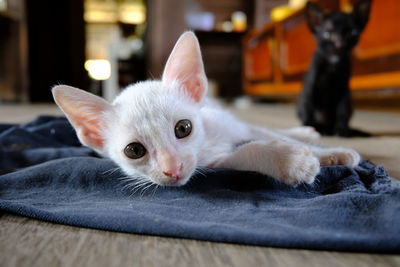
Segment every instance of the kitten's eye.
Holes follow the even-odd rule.
[[[124,154],[129,158],[134,159],[138,159],[142,157],[146,154],[146,150],[144,146],[142,144],[135,142],[127,145],[124,150]]]
[[[192,130],[192,124],[190,120],[185,119],[177,122],[177,123],[175,126],[175,136],[179,139],[187,137],[191,132]]]
[[[331,33],[326,31],[324,32],[323,32],[322,36],[324,37],[322,38],[329,40],[331,37]]]
[[[354,36],[358,35],[359,33],[360,32],[356,29],[354,29],[351,31],[351,35]]]

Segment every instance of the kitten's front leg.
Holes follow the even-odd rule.
[[[313,127],[307,126],[302,126],[293,128],[285,129],[276,129],[270,130],[256,126],[250,126],[250,128],[252,135],[255,139],[264,139],[268,140],[275,139],[285,139],[282,135],[290,138],[299,141],[310,144],[318,144],[320,140],[320,135]]]
[[[273,177],[287,184],[294,185],[301,183],[312,183],[320,169],[320,165],[319,161],[313,154],[310,148],[304,145],[290,143],[280,140],[275,140],[271,141],[254,141],[241,146],[231,154],[217,162],[214,167],[230,168],[240,170],[256,171]]]
[[[275,131],[279,133],[280,133],[296,140],[307,143],[312,144],[319,144],[320,142],[321,135],[316,131],[314,127],[308,126],[302,126],[293,128],[285,129],[279,129]]]

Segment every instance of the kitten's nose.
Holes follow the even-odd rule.
[[[164,175],[170,177],[174,179],[174,181],[179,181],[182,177],[180,173],[181,172],[183,168],[183,164],[181,162],[181,164],[175,167],[163,172]]]
[[[174,179],[175,181],[179,181],[181,178],[182,177],[178,174],[171,173],[167,172],[163,172],[163,174]]]
[[[168,177],[172,178],[173,179],[169,179],[173,182],[178,182],[182,177],[182,175],[183,163],[173,153],[163,152],[160,157],[159,160],[159,166],[163,174]]]

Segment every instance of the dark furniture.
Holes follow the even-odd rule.
[[[252,31],[246,35],[243,42],[244,78],[244,87],[247,94],[255,96],[270,97],[296,96],[301,89],[303,77],[307,70],[313,52],[316,46],[315,42],[306,24],[302,9],[282,21],[267,24],[261,29]],[[353,57],[353,77],[350,82],[351,90],[356,92],[355,96],[368,95],[374,97],[400,95],[400,36],[398,28],[400,21],[398,13],[400,9],[400,0],[386,0],[384,1],[373,1],[369,22],[362,35],[359,43],[354,50]],[[356,1],[344,0],[334,0],[330,1],[319,1],[323,3],[331,3],[330,7],[337,5],[339,9],[344,9]]]
[[[196,31],[195,33],[199,40],[204,62],[206,74],[208,78],[217,82],[218,88],[217,95],[224,98],[232,98],[243,94],[241,74],[242,73],[241,40],[244,35],[243,33],[231,32],[216,32]]]

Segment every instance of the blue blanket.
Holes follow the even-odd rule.
[[[257,173],[218,169],[195,177],[185,187],[173,188],[152,187],[133,192],[121,178],[124,174],[115,170],[115,164],[108,159],[99,157],[91,150],[80,145],[69,123],[64,118],[41,117],[25,125],[0,125],[0,210],[42,220],[77,226],[124,232],[268,246],[307,249],[398,253],[400,249],[400,185],[389,178],[383,168],[364,161],[355,169],[342,166],[324,167],[318,177],[318,182],[313,185],[304,185],[293,188]]]

